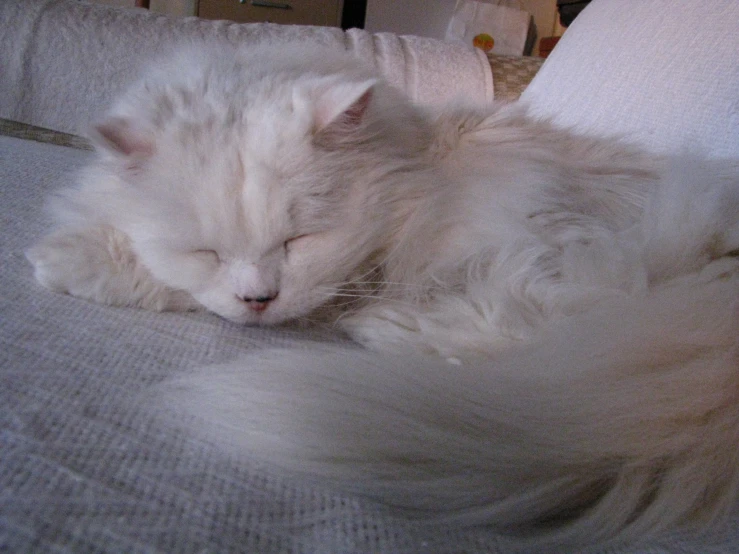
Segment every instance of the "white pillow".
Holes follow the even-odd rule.
[[[522,97],[537,115],[552,118],[555,124],[607,136],[618,134],[658,152],[688,152],[713,157],[739,157],[739,0],[594,0],[573,22]]]

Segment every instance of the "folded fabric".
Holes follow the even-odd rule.
[[[119,9],[69,0],[4,0],[0,5],[0,17],[5,31],[0,36],[0,76],[0,116],[71,133],[81,133],[137,75],[142,65],[168,49],[184,43],[224,41],[246,45],[258,43],[280,48],[289,42],[304,42],[307,49],[313,44],[353,51],[364,61],[374,65],[389,82],[420,103],[430,104],[460,97],[472,102],[488,102],[493,98],[492,72],[484,53],[426,38],[397,36],[390,34],[372,34],[356,29],[345,32],[338,28],[290,26],[267,24],[239,24],[223,21],[208,21],[195,18],[172,18],[137,9]]]

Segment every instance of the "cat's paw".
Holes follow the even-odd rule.
[[[99,288],[115,264],[109,248],[109,243],[116,245],[115,231],[96,228],[56,232],[48,235],[25,253],[34,268],[34,276],[39,283],[52,291],[65,293],[94,300],[100,293]]]
[[[183,291],[172,291],[155,281],[146,268],[142,266],[131,249],[129,241],[125,234],[109,226],[96,226],[78,229],[63,229],[48,235],[25,253],[34,268],[34,276],[39,283],[50,290],[105,304],[124,306],[133,306],[156,310],[183,310],[194,309],[198,305],[190,295]]]
[[[476,303],[458,298],[448,298],[425,304],[417,304],[381,302],[368,306],[352,314],[339,319],[338,324],[352,339],[369,348],[378,351],[409,352],[440,357],[456,364],[470,358],[490,355],[505,349],[522,338],[521,333],[515,336],[503,330],[500,323],[490,319]]]
[[[402,352],[415,351],[429,355],[444,355],[436,348],[428,344],[427,337],[423,335],[421,323],[412,309],[399,309],[393,305],[380,303],[363,308],[359,311],[341,318],[338,322],[339,326],[355,341],[373,350]]]

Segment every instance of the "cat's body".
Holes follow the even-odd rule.
[[[520,526],[556,516],[558,511],[595,505],[571,531],[576,538],[612,535],[628,527],[637,532],[722,512],[739,491],[735,446],[739,428],[736,300],[739,289],[739,181],[736,163],[676,162],[645,155],[616,141],[579,137],[529,118],[521,106],[451,107],[435,114],[416,108],[351,59],[327,53],[316,56],[262,52],[177,59],[154,70],[119,102],[98,130],[99,157],[53,206],[61,225],[28,253],[40,282],[50,288],[105,303],[160,309],[191,309],[201,305],[237,323],[260,324],[333,316],[353,338],[380,351],[406,352],[398,358],[338,351],[298,359],[287,353],[240,364],[241,377],[224,372],[194,378],[198,388],[223,409],[208,415],[220,424],[261,421],[260,429],[240,428],[247,447],[282,465],[366,484],[400,505],[459,515],[460,522]],[[672,466],[687,457],[690,467],[715,464],[683,505],[667,508],[682,483],[669,477]],[[713,434],[705,453],[693,440],[670,446],[666,429],[675,428],[678,413],[694,432]],[[695,386],[696,375],[684,373],[698,358],[706,364],[704,380],[724,385],[693,401],[679,396]],[[289,393],[291,380],[303,383],[312,376],[324,401],[310,406]],[[302,429],[304,417],[315,423],[343,420],[343,430]],[[639,414],[618,411],[635,409],[651,385],[656,406]],[[285,420],[259,411],[277,400],[286,403]],[[263,445],[250,434],[279,432],[281,440]],[[522,435],[525,447],[510,439],[511,428]],[[419,429],[429,438],[418,444]]]
[[[521,320],[520,307],[505,300],[514,286],[534,319],[566,309],[561,299],[543,300],[557,287],[580,284],[569,280],[562,265],[568,247],[588,245],[631,227],[641,216],[648,190],[658,178],[659,162],[613,142],[576,138],[527,118],[521,107],[453,108],[434,116],[413,108],[367,72],[349,68],[343,57],[310,58],[310,72],[301,68],[302,58],[279,58],[267,73],[245,60],[227,62],[202,59],[182,74],[165,65],[122,99],[99,130],[102,156],[81,175],[81,185],[57,198],[53,209],[63,224],[56,244],[32,250],[38,279],[51,288],[107,303],[168,310],[201,305],[229,319],[246,324],[273,324],[303,316],[311,317],[336,294],[337,302],[352,308],[363,304],[341,294],[391,299],[387,308],[409,303],[427,305],[451,295],[466,301],[475,285],[484,287],[477,301],[516,339],[528,333],[510,320]],[[604,287],[625,291],[642,285],[638,276],[624,275]],[[81,252],[95,252],[105,247],[95,260],[78,259]],[[521,273],[525,283],[511,284],[511,273]],[[79,278],[79,271],[90,271],[99,278]],[[345,110],[363,111],[351,122]]]

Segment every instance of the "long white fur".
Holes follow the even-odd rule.
[[[739,165],[735,160],[659,159],[612,139],[577,136],[528,117],[524,106],[449,107],[435,114],[416,108],[351,59],[326,52],[311,56],[291,50],[176,57],[154,69],[124,96],[97,130],[98,158],[54,205],[59,227],[28,252],[38,280],[49,288],[100,302],[156,309],[189,309],[201,305],[239,323],[268,324],[317,315],[326,303],[345,308],[337,323],[367,349],[323,346],[312,352],[263,352],[220,368],[208,368],[163,389],[174,410],[185,409],[224,444],[284,468],[331,479],[427,517],[576,542],[638,537],[679,524],[704,524],[725,515],[739,495],[739,315]],[[255,311],[252,296],[271,299]]]
[[[735,281],[700,285],[690,281],[643,298],[606,302],[588,313],[558,323],[529,344],[512,348],[500,354],[454,366],[436,358],[388,354],[336,347],[313,351],[269,351],[220,367],[212,367],[167,386],[167,396],[176,408],[198,415],[203,428],[225,446],[292,471],[326,478],[427,518],[463,525],[491,525],[505,532],[543,534],[544,542],[580,544],[613,538],[635,539],[679,525],[707,525],[729,513],[739,493],[739,358],[737,348],[738,316],[735,303],[739,287]]]

